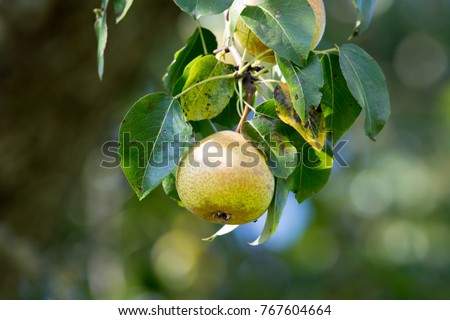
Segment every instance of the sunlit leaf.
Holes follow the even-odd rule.
[[[354,6],[358,12],[356,24],[351,36],[351,38],[357,36],[367,30],[371,22],[375,8],[376,0],[352,0]]]
[[[211,119],[219,115],[228,104],[234,92],[234,79],[231,77],[209,81],[199,84],[202,81],[216,77],[226,75],[231,75],[233,71],[232,67],[218,60],[212,54],[199,59],[190,69],[189,76],[184,85],[183,91],[193,86],[193,88],[181,96],[181,105],[184,113],[188,121],[192,120],[196,121],[206,119]]]
[[[241,16],[246,25],[255,33],[262,42],[282,57],[302,66],[307,59],[309,54],[310,48],[315,31],[315,17],[312,9],[307,0],[266,0],[261,2],[256,6],[248,6],[242,11]]]
[[[217,47],[217,42],[213,33],[207,29],[201,28],[202,35],[200,34],[200,30],[198,27],[188,39],[185,46],[175,53],[174,59],[167,69],[167,71],[163,78],[164,86],[174,95],[178,94],[174,92],[174,87],[176,83],[182,76],[185,69],[188,64],[197,57],[205,54],[203,44],[204,43],[207,53],[212,54]]]
[[[267,163],[274,176],[283,178],[287,178],[294,170],[297,164],[297,150],[286,137],[277,130],[276,122],[280,120],[273,120],[263,117],[252,118],[252,121],[247,121],[243,124],[241,132],[246,139],[257,145],[259,149],[263,150],[267,157]]]
[[[332,140],[335,144],[353,124],[361,112],[361,108],[349,90],[345,79],[340,69],[339,62],[339,56],[327,54],[322,57],[321,62],[323,68],[324,84],[322,91],[323,95],[321,106],[325,116],[327,132],[332,132]]]
[[[119,133],[121,165],[122,170],[139,198],[142,199],[158,186],[165,177],[174,169],[182,155],[186,152],[192,131],[191,126],[185,121],[178,101],[163,93],[154,93],[143,97],[133,105],[125,117],[120,127]]]
[[[268,241],[275,232],[287,201],[288,196],[290,187],[290,183],[288,180],[280,178],[276,178],[276,182],[275,193],[271,203],[269,207],[267,216],[265,224],[263,230],[261,234],[256,240],[249,244],[253,246],[260,245]]]
[[[133,0],[114,0],[114,9],[116,17],[116,23],[118,23],[124,18],[127,13],[133,2]]]
[[[376,135],[381,131],[389,117],[390,113],[390,104],[385,77],[381,69],[372,57],[359,47],[353,44],[347,44],[339,47],[340,57],[339,62],[343,74],[347,82],[349,90],[358,102],[365,112],[365,132],[373,141]]]
[[[201,239],[204,241],[213,241],[216,237],[225,235],[226,234],[230,233],[240,226],[241,225],[225,225],[219,229],[216,233],[209,237]]]
[[[211,15],[218,14],[224,11],[230,7],[234,0],[219,0],[221,1],[213,0],[173,0],[180,8],[182,10],[190,15],[195,19],[197,19],[202,16],[206,16]]]
[[[94,12],[96,16],[94,27],[97,39],[97,53],[98,75],[101,80],[104,72],[104,54],[107,42],[107,35],[108,31],[107,24],[107,16],[106,11],[108,4],[109,0],[102,0],[102,4],[101,9],[95,9]]]
[[[322,150],[325,143],[325,120],[324,115],[320,107],[316,108],[312,107],[307,107],[307,121],[303,122],[294,109],[291,99],[288,85],[284,83],[280,83],[275,87],[274,94],[274,98],[276,102],[276,108],[279,118],[285,123],[292,127],[312,146],[319,151]]]

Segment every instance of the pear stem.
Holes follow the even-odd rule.
[[[250,109],[249,105],[251,105],[251,101],[252,101],[255,90],[248,90],[247,93],[247,103],[245,107],[244,111],[237,127],[235,131],[240,134],[241,128],[247,117],[250,111]]]
[[[322,55],[330,53],[337,53],[339,52],[338,48],[330,48],[332,49],[322,50],[314,50],[313,52],[317,54],[322,54]]]
[[[201,40],[204,53],[206,55],[208,54],[208,50],[207,49],[205,40],[203,35],[201,23],[197,20],[196,19],[198,29],[199,31],[200,38]]]

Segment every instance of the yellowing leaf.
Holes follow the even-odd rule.
[[[315,149],[319,151],[323,149],[325,142],[325,119],[320,106],[316,108],[312,107],[307,108],[308,119],[303,123],[299,116],[295,110],[292,101],[288,85],[284,83],[280,83],[274,90],[274,98],[276,102],[276,110],[279,117],[282,121],[291,126]]]

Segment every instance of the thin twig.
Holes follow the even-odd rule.
[[[253,98],[254,92],[254,90],[248,90],[247,95],[247,103],[244,110],[243,114],[236,129],[236,132],[240,134],[241,128],[247,117],[250,111],[249,105],[250,105]]]

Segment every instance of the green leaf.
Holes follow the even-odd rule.
[[[116,17],[116,23],[118,23],[124,18],[127,13],[133,2],[133,0],[114,0],[114,9]]]
[[[345,79],[339,65],[339,56],[327,54],[322,57],[321,62],[323,69],[324,81],[324,85],[322,90],[323,96],[321,104],[322,109],[325,115],[326,125],[326,132],[332,132],[332,139],[333,143],[337,142],[353,124],[361,112],[361,108],[349,90]]]
[[[321,64],[318,58],[314,53],[310,53],[307,63],[303,69],[290,61],[276,55],[276,59],[282,73],[289,87],[291,99],[295,110],[304,123],[307,119],[306,107],[314,106],[315,107],[319,106],[322,96],[320,90],[323,86],[324,83]]]
[[[365,132],[373,141],[376,135],[381,131],[389,117],[390,113],[390,103],[384,74],[374,59],[370,56],[362,49],[356,45],[352,44],[346,44],[339,48],[340,56],[340,66],[348,85],[349,90],[358,102],[365,112]]]
[[[189,78],[190,72],[190,71],[197,61],[201,59],[202,57],[203,56],[198,56],[190,62],[188,64],[184,69],[184,70],[181,76],[174,84],[172,90],[172,95],[175,96],[181,93],[188,78]]]
[[[193,121],[189,123],[191,123],[196,140],[200,140],[209,136],[215,133],[216,132],[214,128],[212,126],[210,122],[211,120],[207,119],[209,120]]]
[[[280,219],[287,201],[288,193],[289,195],[290,184],[288,180],[280,178],[276,178],[276,182],[275,193],[271,203],[268,210],[268,214],[266,220],[265,225],[261,234],[255,241],[249,244],[253,246],[261,245],[262,244],[269,240],[276,230]]]
[[[279,119],[276,109],[276,104],[274,99],[270,99],[256,106],[255,109],[256,113],[263,116],[274,119]]]
[[[200,32],[200,28],[197,28],[192,35],[188,38],[185,46],[175,53],[173,62],[169,66],[166,73],[163,78],[163,82],[166,89],[171,93],[175,95],[174,91],[174,87],[177,81],[181,78],[186,67],[191,61],[205,53],[204,51],[203,42],[204,41],[207,53],[211,54],[217,47],[217,42],[213,33],[207,29],[201,28],[202,36],[203,34],[203,41]]]
[[[264,117],[258,117],[248,121],[244,122],[241,131],[245,138],[258,146],[267,156],[267,164],[271,170],[274,176],[282,178],[287,178],[294,170],[297,164],[297,150],[286,137],[277,130],[277,126],[278,120],[270,120]]]
[[[241,16],[243,20],[262,42],[282,57],[292,61],[298,65],[302,66],[307,59],[309,54],[310,48],[315,31],[315,17],[312,9],[307,0],[266,0],[261,2],[256,6],[248,6],[242,11]]]
[[[310,144],[319,151],[322,149],[325,143],[325,120],[324,115],[320,107],[316,108],[312,107],[307,108],[307,119],[304,123],[300,118],[293,106],[290,95],[290,91],[288,85],[284,83],[279,83],[274,90],[274,98],[276,102],[276,110],[279,117],[282,121],[293,128]]]
[[[297,134],[294,132],[288,135],[293,142],[297,150],[301,150],[302,158],[299,164],[292,175],[289,177],[290,185],[290,190],[296,193],[296,200],[300,203],[307,199],[322,189],[327,182],[331,173],[333,158],[332,150],[327,146],[321,151],[314,149]]]
[[[182,155],[186,152],[192,130],[191,126],[185,121],[178,101],[164,93],[153,93],[143,97],[133,105],[126,115],[120,127],[119,134],[120,145],[119,152],[121,159],[121,167],[130,184],[135,191],[139,199],[143,199],[149,193],[160,184],[163,179],[174,169]]]
[[[219,115],[228,104],[234,92],[234,79],[232,76],[233,71],[232,67],[218,60],[212,54],[199,59],[196,63],[192,65],[188,78],[183,88],[183,92],[192,86],[193,88],[181,96],[181,105],[184,113],[188,121],[194,120],[195,121],[206,119],[211,119]],[[210,78],[224,76],[229,76],[215,80],[210,80]],[[203,80],[205,82],[200,84]]]
[[[108,4],[109,0],[102,0],[102,4],[101,9],[95,9],[94,11],[96,18],[94,25],[94,29],[96,34],[97,40],[97,53],[98,75],[101,80],[104,72],[104,52],[106,47],[107,41],[107,35],[108,31],[107,26],[107,16],[106,11]]]
[[[169,197],[177,202],[180,206],[184,207],[184,206],[178,194],[176,187],[176,175],[177,169],[176,167],[173,171],[162,180],[162,186],[164,191]]]
[[[353,0],[353,4],[355,8],[356,8],[358,12],[356,24],[351,36],[349,37],[351,38],[355,37],[367,30],[371,22],[375,8],[376,0]]]
[[[218,14],[224,11],[230,7],[233,1],[234,0],[219,0],[221,1],[213,0],[174,0],[176,4],[180,7],[180,9],[187,13],[197,20],[199,17],[211,15]]]
[[[240,117],[237,111],[237,97],[235,93],[230,100],[226,108],[216,117],[212,119],[212,120],[219,130],[233,130],[236,126],[240,119]]]

